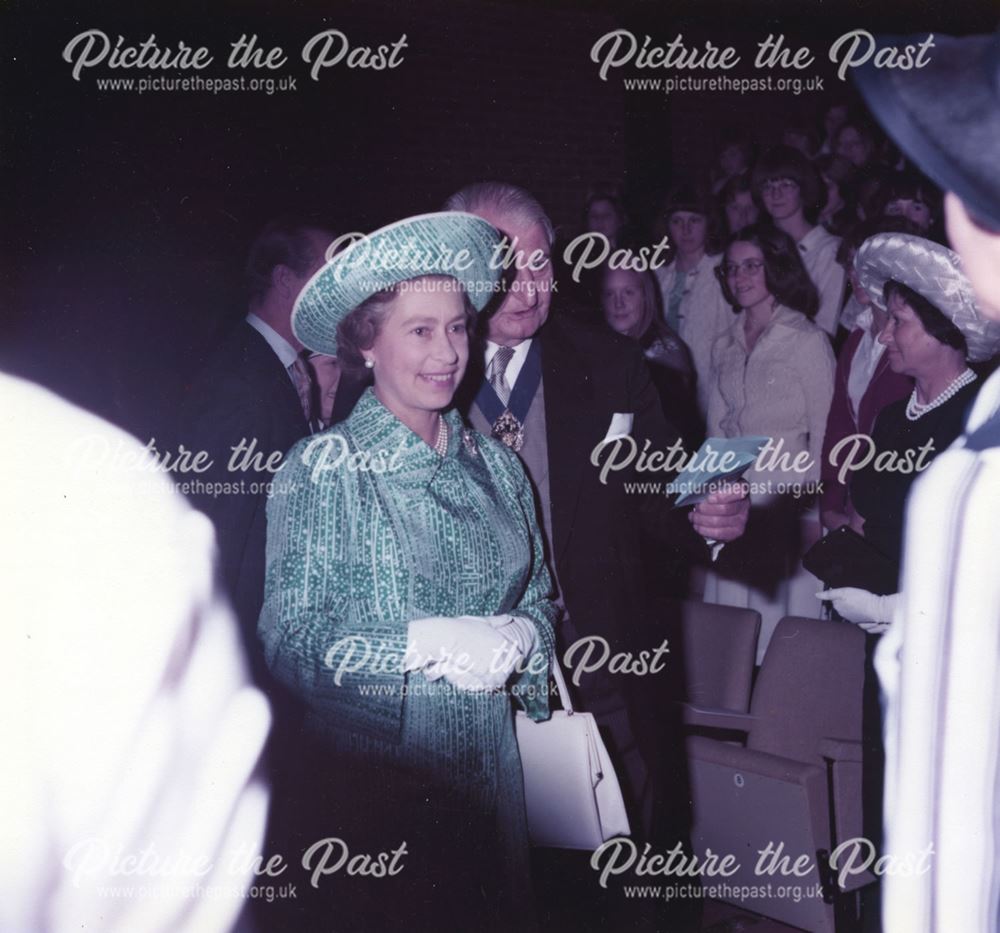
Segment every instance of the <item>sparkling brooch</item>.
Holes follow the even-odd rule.
[[[516,452],[520,450],[523,445],[524,439],[523,425],[509,410],[505,410],[492,425],[492,436]]]

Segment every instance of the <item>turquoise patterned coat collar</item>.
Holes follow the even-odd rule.
[[[349,418],[320,435],[318,439],[348,436],[343,466],[384,475],[387,479],[419,484],[429,484],[449,458],[478,456],[475,433],[466,427],[460,415],[453,409],[443,414],[450,430],[446,456],[440,456],[421,438],[405,425],[378,400],[371,387],[362,394]],[[340,451],[332,443],[326,457],[339,457]]]

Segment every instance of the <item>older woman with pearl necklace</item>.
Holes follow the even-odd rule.
[[[882,233],[867,239],[858,250],[854,264],[862,285],[889,314],[888,322],[878,339],[886,348],[891,369],[916,380],[910,395],[886,407],[879,415],[871,434],[876,455],[852,479],[852,499],[863,524],[860,529],[868,541],[897,564],[901,561],[905,501],[917,474],[889,468],[890,463],[905,463],[908,450],[915,464],[917,450],[927,450],[920,462],[926,466],[961,434],[965,415],[978,390],[978,378],[968,363],[989,360],[1000,348],[1000,328],[982,316],[957,254],[935,242],[903,233]],[[840,615],[877,634],[889,626],[897,595],[879,596],[851,586],[823,592]],[[881,455],[897,453],[896,459]]]
[[[856,252],[855,268],[862,287],[889,316],[880,336],[892,371],[914,378],[915,386],[909,395],[884,407],[877,417],[871,436],[874,455],[852,480],[851,497],[865,540],[899,567],[902,561],[904,518],[909,492],[919,475],[913,468],[902,469],[906,464],[926,466],[961,435],[966,414],[979,388],[977,376],[967,362],[988,360],[1000,346],[1000,327],[982,317],[958,255],[937,243],[905,233],[881,233],[867,239]],[[891,622],[899,594],[881,596],[856,587],[841,587],[817,594],[831,602],[838,615],[867,631],[865,687],[863,697],[863,821],[865,838],[881,850],[884,757],[879,689],[872,664],[876,645]],[[936,535],[937,529],[925,528],[922,533]]]

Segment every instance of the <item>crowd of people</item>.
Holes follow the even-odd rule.
[[[303,849],[312,838],[337,836],[386,853],[401,839],[425,854],[397,888],[408,918],[429,924],[441,908],[433,892],[448,890],[457,910],[487,917],[500,928],[533,915],[528,841],[510,697],[533,718],[547,718],[550,668],[580,639],[602,637],[617,651],[652,648],[660,596],[683,597],[758,610],[762,620],[756,663],[763,662],[774,627],[784,615],[838,618],[866,629],[870,658],[891,617],[900,570],[906,498],[919,470],[897,467],[920,457],[922,470],[960,435],[965,412],[1000,345],[1000,329],[983,317],[956,255],[943,242],[941,193],[894,150],[860,111],[835,101],[816,121],[823,134],[790,125],[776,146],[728,140],[711,174],[672,185],[644,238],[630,222],[621,186],[599,184],[586,194],[580,230],[600,234],[615,249],[666,236],[667,262],[642,271],[614,261],[574,276],[560,246],[577,228],[557,231],[534,194],[510,184],[483,182],[459,191],[436,213],[404,219],[331,256],[324,251],[334,232],[302,221],[273,222],[255,242],[248,267],[251,313],[205,368],[183,417],[187,446],[215,451],[218,465],[243,437],[288,456],[269,495],[208,496],[199,503],[216,520],[224,568],[259,679],[279,705],[273,843]],[[596,715],[614,761],[636,838],[658,842],[685,839],[683,751],[669,714],[638,681],[597,669],[576,681],[577,702]],[[634,494],[622,474],[610,485],[591,467],[594,447],[622,433],[665,450],[678,438],[690,452],[707,438],[767,437],[771,457],[752,466],[741,485],[710,494],[683,525],[663,494]],[[827,592],[802,559],[825,533],[848,528],[891,567],[884,593],[842,584]],[[339,915],[392,922],[401,909],[372,879],[339,879],[327,884]],[[870,665],[866,683],[867,822],[872,840],[880,838],[881,746],[877,680]],[[508,273],[490,259],[505,244],[526,259]],[[442,256],[463,250],[474,258],[465,270],[442,273]],[[420,262],[381,262],[380,254],[420,258]],[[329,910],[333,901],[317,896],[311,909]]]
[[[748,532],[705,574],[693,575],[685,595],[714,603],[757,609],[763,617],[756,662],[762,663],[774,628],[784,615],[831,616],[858,624],[866,631],[866,667],[863,703],[864,765],[864,832],[874,845],[881,846],[883,779],[882,715],[874,659],[879,640],[891,623],[900,589],[906,504],[913,482],[961,435],[967,414],[1000,349],[1000,330],[983,316],[957,254],[948,248],[943,223],[943,193],[890,143],[860,104],[835,102],[822,114],[823,142],[799,126],[787,128],[779,143],[761,150],[747,138],[724,142],[711,177],[673,186],[646,238],[668,234],[673,259],[655,272],[604,271],[601,289],[581,299],[613,329],[639,340],[654,373],[670,373],[675,386],[663,399],[665,414],[686,438],[764,435],[791,457],[748,472],[752,508]],[[841,529],[855,532],[849,577],[830,590],[803,566],[803,558],[824,535]],[[623,276],[657,309],[630,320],[620,293]],[[866,891],[868,922],[878,913],[878,897]],[[667,357],[659,347],[673,344],[688,352]],[[869,590],[877,566],[882,581],[876,592]],[[683,395],[693,374],[696,400]],[[692,412],[703,419],[692,431]]]
[[[941,191],[900,154],[858,101],[835,100],[815,116],[815,128],[790,124],[776,140],[725,139],[707,176],[673,184],[643,237],[631,224],[619,186],[596,184],[588,194],[582,229],[606,234],[613,244],[669,238],[670,261],[652,271],[605,267],[588,282],[570,283],[580,312],[637,341],[646,356],[668,420],[690,445],[707,436],[763,435],[781,444],[786,468],[802,453],[801,467],[751,472],[752,531],[706,576],[696,576],[687,595],[759,610],[764,620],[757,661],[762,659],[775,624],[786,614],[820,616],[819,581],[802,568],[801,558],[824,533],[846,525],[870,540],[898,567],[905,495],[916,474],[885,469],[885,459],[843,471],[855,435],[874,435],[876,451],[905,452],[929,444],[922,468],[955,439],[977,380],[990,372],[996,347],[974,348],[966,365],[965,334],[982,326],[975,314],[967,319],[962,297],[969,292],[958,262],[945,246]],[[934,349],[949,347],[952,359],[941,370],[943,381],[921,375],[928,363],[908,341],[909,324]],[[891,408],[877,426],[881,410],[910,395],[922,430],[890,431],[900,415]],[[889,270],[862,284],[856,257],[865,242],[867,265]],[[955,268],[946,290],[934,284],[941,262]],[[904,306],[899,340],[889,302]]]
[[[991,169],[1000,146],[995,68],[998,37],[942,42],[943,67],[909,86],[894,74],[858,78],[873,110],[904,149],[895,151],[860,107],[833,102],[812,126],[788,125],[775,146],[728,139],[708,176],[674,183],[644,238],[630,222],[621,190],[602,184],[586,195],[583,225],[617,247],[666,234],[670,258],[654,271],[605,266],[571,282],[558,248],[564,239],[535,195],[511,183],[477,182],[330,255],[336,233],[320,221],[276,220],[258,235],[247,262],[248,313],[192,383],[180,416],[183,445],[209,455],[196,503],[214,522],[221,575],[251,666],[240,662],[234,620],[212,581],[207,524],[159,482],[156,566],[136,559],[141,509],[102,507],[116,476],[82,479],[80,521],[97,526],[148,592],[162,593],[164,648],[150,671],[138,670],[128,639],[132,587],[110,602],[107,579],[85,562],[79,583],[97,629],[104,604],[115,608],[107,636],[123,640],[119,669],[148,687],[107,758],[130,792],[115,802],[103,775],[87,775],[97,795],[58,809],[78,830],[101,826],[92,800],[107,804],[122,847],[135,841],[147,819],[172,849],[202,844],[250,876],[268,796],[258,764],[271,709],[269,851],[308,871],[299,895],[264,907],[258,929],[536,929],[557,887],[596,928],[698,930],[697,903],[637,903],[593,883],[587,852],[559,863],[533,860],[514,713],[545,722],[555,704],[549,681],[575,644],[599,638],[613,655],[634,657],[660,642],[660,595],[754,608],[762,615],[758,663],[783,615],[828,616],[865,629],[870,663],[865,686],[865,832],[880,849],[884,777],[888,852],[935,834],[941,860],[926,879],[893,879],[886,892],[886,930],[988,929],[996,912],[995,674],[1000,604],[985,548],[996,516],[997,377],[989,375],[1000,348],[1000,193]],[[671,712],[646,679],[601,665],[573,672],[573,703],[595,716],[618,778],[634,839],[662,850],[685,845],[684,752]],[[595,450],[624,437],[651,451],[752,436],[767,439],[770,456],[685,511],[644,483],[637,464],[608,477],[595,467]],[[918,133],[911,115],[932,89],[944,95],[968,60],[967,99],[987,103],[992,156],[955,141],[969,113],[950,110]],[[802,565],[806,552],[831,533],[851,536],[859,567],[885,566],[880,592],[845,579],[829,590]],[[36,878],[16,920],[40,928],[50,907]],[[98,719],[123,702],[76,679],[72,688]],[[63,884],[55,916],[76,921],[80,896]],[[96,429],[44,402],[38,418]],[[885,768],[877,670],[888,699]],[[963,864],[969,833],[980,839],[981,865]],[[225,929],[237,911],[230,903],[203,927]],[[523,258],[508,270],[493,260],[507,246]],[[193,776],[172,780],[170,751]],[[232,483],[236,451],[244,452],[241,482]],[[20,528],[38,525],[10,503]],[[934,153],[955,148],[945,168]],[[15,425],[32,437],[33,416]]]

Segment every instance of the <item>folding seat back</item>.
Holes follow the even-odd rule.
[[[761,617],[755,610],[691,601],[676,604],[682,621],[683,652],[687,702],[700,707],[720,708],[743,712],[748,710]]]
[[[696,854],[734,855],[741,868],[712,896],[806,930],[835,933],[834,907],[816,892],[827,879],[825,858],[836,843],[860,834],[860,743],[865,644],[863,631],[848,623],[788,617],[778,623],[753,690],[749,716],[718,714],[719,739],[695,736],[687,742],[693,801],[692,843]],[[759,853],[774,852],[787,870],[798,861],[803,871],[790,875]],[[730,744],[734,729],[746,731],[746,747]],[[711,729],[710,714],[697,723]],[[852,895],[839,891],[842,905]]]

